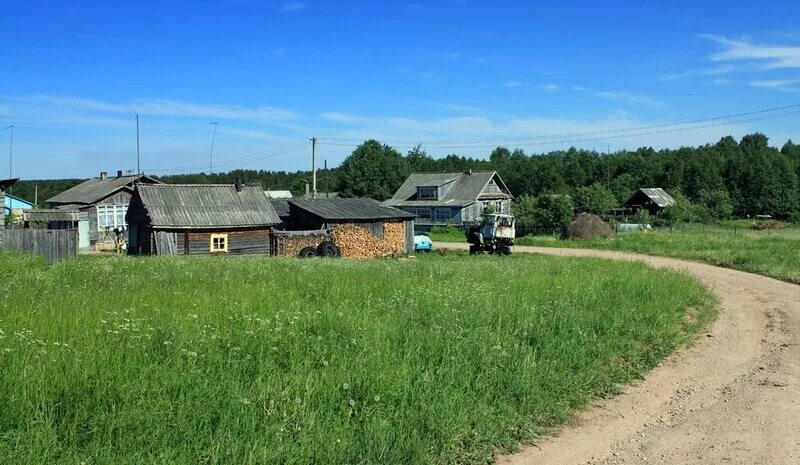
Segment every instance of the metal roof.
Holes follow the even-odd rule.
[[[384,201],[384,205],[396,207],[463,207],[474,204],[477,200],[458,200],[454,199],[444,200],[401,200],[389,199]]]
[[[141,178],[146,182],[151,183],[158,183],[160,182],[147,176],[131,175],[117,177],[113,176],[107,177],[103,179],[99,178],[93,178],[85,181],[47,200],[46,203],[57,204],[74,204],[91,205],[126,187],[132,190],[134,182]]]
[[[386,201],[386,205],[411,206],[412,201],[421,206],[444,206],[441,202],[453,201],[458,202],[462,205],[468,205],[476,201],[491,180],[496,177],[498,184],[504,191],[506,196],[511,197],[505,184],[495,171],[471,171],[469,172],[447,173],[412,173],[401,186],[391,199]],[[416,199],[417,187],[436,187],[441,188],[445,186],[448,187],[442,197],[437,200],[425,201]]]
[[[176,228],[189,228],[208,229],[226,227],[246,227],[276,225],[281,221],[260,187],[243,187],[239,192],[234,185],[179,185],[157,184],[138,184],[134,196],[140,198],[153,227]]]
[[[291,207],[295,207],[301,209],[325,220],[371,220],[394,219],[414,219],[416,215],[384,205],[374,199],[364,198],[339,198],[319,199],[309,200],[294,199],[288,201]]]
[[[665,191],[661,188],[640,188],[622,205],[627,205],[640,192],[650,199],[654,203],[662,208],[675,204],[675,200]]]
[[[275,210],[277,214],[280,218],[289,217],[289,203],[288,203],[290,199],[269,199],[270,203]]]
[[[264,192],[268,199],[287,199],[293,197],[291,191],[287,190],[265,190]]]

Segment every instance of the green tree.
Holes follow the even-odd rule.
[[[710,218],[718,220],[729,219],[733,212],[733,204],[727,191],[723,189],[709,189],[701,191],[700,195],[699,204],[706,209]]]
[[[671,227],[674,227],[680,223],[695,222],[695,210],[694,206],[689,199],[685,196],[681,190],[676,189],[671,192],[671,195],[675,201],[674,205],[667,206],[661,214],[661,218],[665,220]]]
[[[550,194],[544,194],[537,197],[533,218],[533,226],[540,228],[564,228],[573,220],[573,203],[571,197],[566,195]]]
[[[536,219],[537,199],[530,195],[526,194],[517,198],[512,205],[512,213],[514,214],[517,224],[526,225],[533,225]]]
[[[409,175],[408,162],[401,154],[391,147],[374,140],[368,140],[356,148],[344,161],[339,169],[339,193],[345,197],[367,197],[382,201],[391,197]]]
[[[587,212],[585,213],[601,214],[606,210],[616,207],[618,205],[616,197],[612,191],[602,184],[595,183],[590,186],[577,188],[573,196],[576,211],[579,213]]]

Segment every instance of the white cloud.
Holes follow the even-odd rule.
[[[727,65],[723,65],[700,69],[690,70],[682,72],[665,74],[659,77],[664,81],[678,80],[693,76],[713,76],[731,73],[736,71],[738,67],[728,64]]]
[[[320,118],[331,122],[349,124],[363,122],[367,121],[367,118],[362,117],[347,113],[335,112],[326,112],[320,114]]]
[[[548,92],[555,92],[561,89],[561,87],[557,85],[553,84],[547,84],[540,87],[545,91]]]
[[[642,105],[650,107],[665,107],[666,103],[658,99],[637,93],[621,91],[603,91],[591,90],[581,86],[573,86],[572,91],[584,93],[599,98],[633,104]]]
[[[732,84],[733,82],[732,80],[723,78],[717,78],[719,79],[714,79],[712,82],[713,85],[718,86],[722,86]]]
[[[796,92],[800,91],[797,85],[800,84],[800,80],[758,80],[749,82],[750,86],[759,88],[782,91],[789,92]]]
[[[304,2],[287,2],[282,5],[281,10],[285,12],[288,12],[304,10],[308,5]]]
[[[517,87],[526,87],[529,85],[528,84],[518,80],[510,80],[503,83],[504,87],[512,88]]]
[[[781,46],[757,44],[745,39],[739,40],[731,39],[721,36],[709,34],[703,36],[725,47],[723,50],[712,55],[710,60],[720,62],[756,62],[764,69],[800,68],[800,46]]]
[[[95,99],[88,99],[82,98],[38,95],[29,97],[10,97],[11,100],[81,111],[93,111],[113,113],[136,113],[153,115],[183,117],[202,117],[223,119],[272,121],[297,119],[298,115],[290,110],[264,106],[253,108],[231,105],[200,104],[176,100],[156,99],[142,99],[124,103],[107,102]]]

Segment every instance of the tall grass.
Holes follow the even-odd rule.
[[[711,227],[705,226],[671,231],[660,231],[629,233],[621,233],[612,238],[587,241],[566,241],[547,236],[532,236],[516,239],[517,245],[608,249],[697,260],[720,266],[756,273],[795,283],[800,283],[800,229],[795,229],[755,231],[730,227]]]
[[[687,275],[650,269],[641,264],[531,256],[501,258],[460,256],[362,262],[263,258],[86,258],[49,267],[30,257],[0,253],[0,463],[50,464],[228,463],[233,464],[381,463],[385,464],[486,463],[497,449],[505,450],[561,424],[593,397],[615,394],[619,384],[640,376],[713,317],[714,305],[707,291]]]

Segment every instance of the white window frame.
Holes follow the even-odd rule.
[[[209,249],[211,253],[228,253],[228,234],[211,234],[209,242]]]
[[[125,221],[125,217],[128,209],[128,205],[118,204],[101,204],[96,206],[98,229],[113,229],[118,227],[127,228],[127,224]]]

